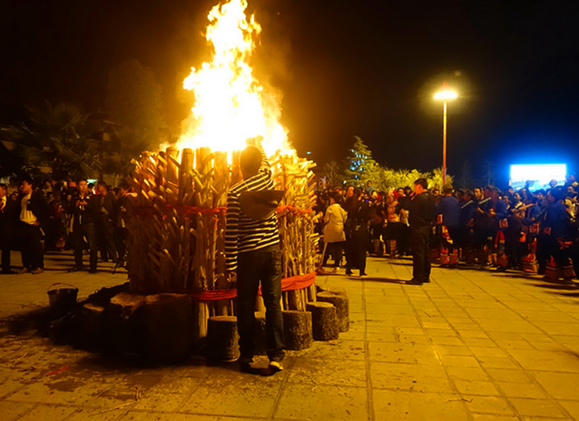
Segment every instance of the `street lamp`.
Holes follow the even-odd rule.
[[[440,91],[434,95],[434,100],[443,100],[443,166],[442,170],[443,174],[443,185],[447,184],[446,183],[446,148],[447,126],[447,101],[458,98],[458,94],[449,87],[445,82],[442,86]]]

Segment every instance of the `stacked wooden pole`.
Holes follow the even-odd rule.
[[[231,185],[239,181],[238,152],[231,153],[233,164],[229,164],[227,152],[214,152],[204,147],[179,151],[171,147],[164,152],[154,153],[145,152],[135,164],[135,171],[130,180],[136,196],[128,218],[129,240],[129,252],[127,260],[131,289],[135,292],[195,292],[236,288],[228,279],[225,267],[225,238],[227,193]],[[314,204],[313,162],[294,156],[277,155],[271,159],[275,188],[286,192],[278,213],[282,251],[283,278],[312,273],[315,269],[314,259],[318,238],[314,235],[311,209]],[[235,314],[234,303],[228,299],[215,301],[199,301],[194,304],[194,312],[198,320],[199,330],[195,336],[204,337],[207,331],[207,319],[212,316],[229,316]],[[284,292],[282,305],[285,310],[305,310],[306,302],[315,301],[314,285],[304,289]]]

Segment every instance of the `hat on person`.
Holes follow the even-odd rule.
[[[245,191],[241,193],[239,199],[241,210],[250,218],[259,221],[268,220],[276,210],[285,192],[280,190],[262,190],[260,191]]]

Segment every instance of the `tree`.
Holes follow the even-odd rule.
[[[343,181],[343,172],[341,167],[337,161],[333,160],[322,166],[320,174],[321,177],[325,177],[327,186],[332,187],[340,186]]]
[[[378,171],[379,166],[376,161],[372,158],[372,153],[365,143],[358,136],[354,136],[354,145],[351,150],[351,155],[347,158],[348,166],[345,171],[345,182],[358,186],[366,185],[364,184],[368,181],[376,181],[371,178],[376,176]]]
[[[472,187],[473,183],[472,174],[472,169],[470,161],[466,160],[465,160],[462,165],[461,169],[460,184],[459,182],[460,187],[464,189]]]
[[[143,147],[139,152],[146,149],[155,148],[167,140],[167,125],[163,117],[162,108],[163,103],[162,94],[162,88],[156,81],[152,70],[135,59],[122,63],[118,68],[112,69],[109,73],[105,103],[111,120],[121,125],[125,134],[119,137],[121,154],[125,151],[132,151],[136,146]]]
[[[482,166],[483,175],[482,184],[490,185],[494,185],[495,181],[495,167],[493,161],[487,159],[483,161]]]
[[[42,107],[28,107],[28,116],[26,120],[6,127],[4,131],[9,139],[16,144],[15,154],[21,159],[24,171],[33,174],[48,172],[55,178],[78,177],[78,176],[91,177],[95,176],[100,170],[100,163],[98,159],[98,142],[92,139],[90,128],[85,124],[89,115],[72,105],[61,103],[53,106],[46,100]]]

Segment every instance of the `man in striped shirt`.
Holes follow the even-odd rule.
[[[259,139],[248,140],[248,146],[240,155],[240,165],[244,180],[231,187],[228,193],[227,206],[227,221],[225,241],[227,271],[237,271],[237,303],[239,342],[241,355],[239,360],[241,371],[251,371],[254,353],[255,336],[254,329],[255,323],[254,310],[260,282],[262,295],[266,309],[266,326],[267,354],[270,360],[269,369],[272,373],[283,369],[281,362],[284,356],[283,345],[284,334],[281,307],[281,254],[276,209],[263,217],[250,217],[240,201],[244,193],[253,192],[268,192],[274,188],[269,164]]]

